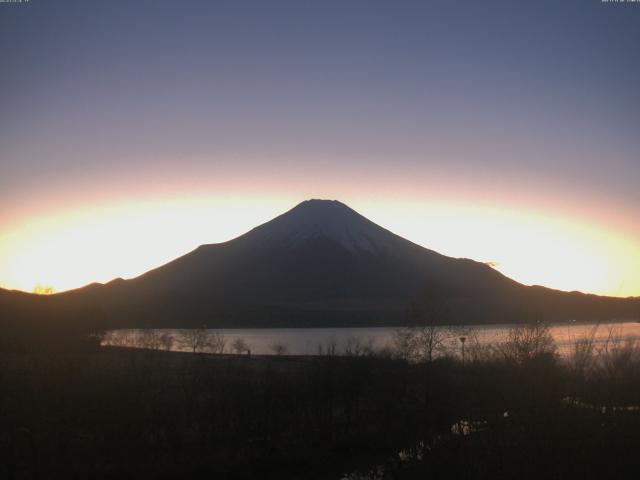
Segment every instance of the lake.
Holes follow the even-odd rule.
[[[297,355],[313,355],[330,352],[343,355],[347,349],[355,350],[369,347],[376,351],[393,347],[394,336],[399,327],[365,327],[363,328],[315,328],[253,329],[211,329],[206,331],[224,341],[224,353],[233,353],[235,345],[240,341],[244,343],[243,351],[250,350],[251,354],[266,355],[282,354]],[[614,323],[574,323],[552,324],[550,331],[562,356],[569,354],[576,340],[587,337],[595,330],[594,338],[596,345],[603,345],[610,336],[622,341],[640,339],[640,322],[629,321]],[[191,347],[184,342],[188,330],[174,329],[141,330],[131,329],[122,329],[109,331],[101,344],[105,346],[116,346],[164,348],[174,351],[192,351]],[[462,335],[470,340],[477,339],[477,343],[481,345],[500,343],[505,340],[512,325],[483,325],[472,326],[438,327],[446,335],[448,347],[454,351],[461,346],[459,339]],[[170,340],[163,345],[158,340],[163,336]],[[201,348],[206,352],[209,348]]]

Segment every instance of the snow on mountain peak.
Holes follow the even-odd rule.
[[[334,200],[323,200],[313,199],[302,202],[289,211],[271,221],[256,228],[250,232],[251,237],[262,242],[277,243],[286,246],[295,246],[309,240],[325,238],[337,243],[351,252],[364,251],[371,253],[377,253],[386,248],[398,238],[394,234],[370,221],[341,202]]]

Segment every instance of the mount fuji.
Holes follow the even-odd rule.
[[[429,292],[436,290],[448,303],[447,323],[522,322],[534,318],[554,320],[616,317],[634,314],[624,300],[550,290],[540,287],[526,287],[510,279],[483,263],[447,257],[413,243],[377,225],[338,201],[308,200],[270,221],[229,242],[201,246],[190,253],[132,280],[116,280],[104,285],[95,285],[69,293],[99,305],[112,324],[122,326],[308,326],[385,325],[411,322],[409,311]]]
[[[438,300],[447,304],[446,315],[436,320],[448,323],[506,323],[536,320],[598,320],[637,316],[640,309],[639,299],[624,299],[524,286],[481,262],[448,257],[413,243],[377,225],[338,201],[308,200],[270,221],[228,242],[201,246],[180,258],[131,280],[118,279],[103,285],[97,284],[52,296],[64,303],[90,305],[101,311],[110,327],[275,327],[399,325],[413,322],[412,312],[437,292]]]

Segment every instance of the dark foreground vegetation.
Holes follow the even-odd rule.
[[[381,478],[525,478],[637,478],[640,449],[640,363],[634,342],[615,342],[597,347],[587,339],[578,342],[569,361],[559,361],[543,327],[515,331],[504,345],[478,350],[470,344],[465,359],[449,356],[415,358],[416,346],[429,348],[429,330],[414,338],[400,335],[398,353],[382,357],[370,355],[260,358],[243,355],[211,355],[111,348],[73,353],[17,352],[0,354],[0,478],[219,478],[336,479]]]

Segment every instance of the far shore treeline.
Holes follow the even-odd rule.
[[[557,301],[549,305],[539,304],[528,312],[524,311],[519,315],[499,316],[500,309],[477,310],[478,315],[473,322],[462,322],[456,315],[455,299],[449,298],[441,290],[432,288],[410,303],[401,317],[381,320],[373,313],[369,318],[363,314],[337,314],[332,317],[326,312],[302,312],[282,311],[277,309],[264,311],[260,317],[244,317],[231,314],[203,318],[199,316],[178,316],[170,320],[161,316],[155,319],[127,316],[120,318],[112,318],[105,314],[105,307],[90,296],[82,296],[75,292],[53,295],[37,295],[0,289],[0,326],[3,332],[0,342],[0,350],[34,351],[42,349],[77,350],[97,348],[106,331],[121,328],[294,328],[314,327],[319,328],[385,326],[400,327],[407,326],[419,327],[427,325],[477,325],[489,323],[524,324],[537,322],[578,321],[604,322],[636,319],[640,310],[640,299],[619,299],[579,294],[557,294]],[[583,311],[584,305],[593,307],[588,311]],[[580,308],[571,308],[576,304],[582,304]],[[550,308],[555,315],[548,313]]]

